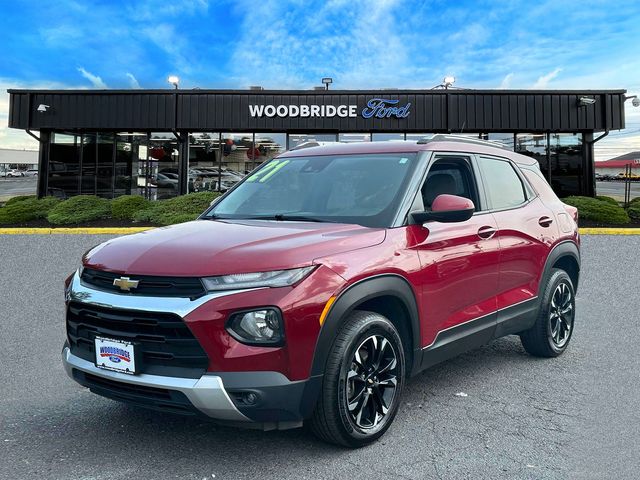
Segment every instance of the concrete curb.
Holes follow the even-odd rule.
[[[82,227],[66,228],[0,228],[0,235],[25,235],[74,234],[79,234],[90,235],[97,234],[112,234],[123,235],[136,233],[150,230],[158,227],[102,227],[86,228]],[[579,229],[581,235],[640,235],[640,228],[608,228],[588,227]]]
[[[587,235],[640,235],[640,228],[610,228],[588,227],[578,229],[580,234]]]
[[[141,232],[155,228],[156,227],[98,227],[90,228],[76,227],[74,228],[0,228],[0,235],[9,235],[13,234],[18,235],[28,235],[71,234],[92,234],[129,234]]]

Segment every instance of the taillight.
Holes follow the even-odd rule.
[[[570,205],[564,204],[563,205],[566,211],[575,222],[577,225],[578,223],[579,216],[578,209],[575,207]]]

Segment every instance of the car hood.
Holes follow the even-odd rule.
[[[83,258],[83,266],[119,273],[170,276],[210,276],[294,268],[311,264],[314,259],[380,244],[385,239],[385,229],[374,229],[357,225],[345,224],[250,220],[197,220],[177,225],[150,230],[136,234],[113,239],[93,248]]]

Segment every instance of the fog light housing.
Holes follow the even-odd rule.
[[[231,336],[240,342],[249,345],[258,345],[279,346],[283,344],[284,340],[284,332],[281,311],[276,308],[271,307],[245,311],[237,312],[231,315],[226,327]]]

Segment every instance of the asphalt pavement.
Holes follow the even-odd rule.
[[[578,295],[576,329],[567,353],[556,359],[537,359],[526,355],[516,337],[505,338],[432,368],[408,381],[399,415],[383,439],[364,449],[349,450],[322,443],[304,430],[266,432],[226,428],[201,420],[138,409],[93,395],[66,377],[59,356],[64,339],[62,280],[77,267],[82,252],[111,237],[104,236],[0,236],[0,478],[5,479],[246,479],[416,479],[423,478],[638,479],[640,466],[640,316],[636,291],[640,281],[638,256],[640,236],[583,236],[583,274]]]
[[[37,186],[37,176],[31,177],[0,177],[0,200],[6,200],[12,197],[20,195],[32,195],[36,194]]]
[[[596,191],[597,195],[610,196],[620,201],[624,201],[624,195],[625,183],[621,181],[598,181],[596,184]],[[640,197],[640,182],[630,182],[631,191],[630,198]]]

